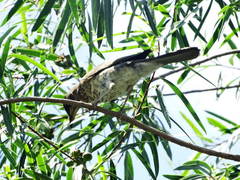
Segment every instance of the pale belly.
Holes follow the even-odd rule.
[[[95,104],[99,102],[106,102],[117,99],[119,97],[125,95],[130,92],[134,85],[143,77],[152,72],[153,69],[155,69],[155,66],[150,66],[148,62],[147,68],[145,63],[141,64],[139,64],[133,67],[134,66],[115,66],[107,69],[100,73],[90,81],[90,92],[86,92],[87,94],[92,96],[93,102],[90,102]]]

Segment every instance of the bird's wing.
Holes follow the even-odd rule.
[[[123,57],[117,59],[112,61],[106,61],[100,65],[96,67],[85,75],[83,78],[84,79],[90,79],[98,74],[104,70],[108,68],[116,65],[119,64],[127,62],[132,62],[144,59],[153,51],[150,50],[146,50],[144,51],[136,54]]]

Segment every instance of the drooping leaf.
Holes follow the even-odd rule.
[[[124,179],[126,180],[130,180],[134,179],[134,168],[131,156],[129,152],[127,152],[125,153],[124,164]]]
[[[11,18],[21,7],[25,1],[26,0],[17,0],[14,5],[11,9],[7,15],[4,19],[1,25],[2,26],[8,22]]]
[[[113,40],[112,36],[113,32],[113,4],[112,0],[103,0],[103,4],[104,18],[104,22],[106,31],[106,35],[108,43],[112,49],[113,47]]]
[[[67,2],[64,9],[62,13],[61,20],[60,20],[58,25],[57,28],[56,32],[55,32],[53,41],[52,45],[55,49],[57,45],[63,35],[65,29],[68,23],[69,17],[70,19],[71,10],[68,2]]]
[[[35,66],[42,70],[43,72],[49,75],[55,80],[60,83],[61,83],[61,82],[56,75],[49,70],[43,65],[32,59],[24,55],[14,54],[12,54],[8,57],[12,57],[17,58],[21,60],[26,61],[33,64]]]
[[[43,23],[47,17],[50,13],[54,5],[57,0],[48,0],[44,6],[42,10],[37,18],[35,23],[32,28],[32,32],[37,31],[38,29]]]
[[[176,94],[182,101],[185,105],[186,107],[192,115],[196,121],[202,129],[202,131],[203,129],[205,133],[206,131],[206,130],[197,114],[194,109],[190,103],[184,95],[174,84],[169,81],[165,79],[162,80],[167,83]]]

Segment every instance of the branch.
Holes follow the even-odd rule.
[[[240,53],[240,50],[233,50],[231,51],[219,54],[213,56],[202,60],[188,65],[189,66],[193,67],[194,66],[199,65],[203,63],[207,62],[213,59],[228,55]],[[154,81],[157,80],[161,78],[165,78],[165,77],[173,74],[188,68],[189,67],[185,66],[184,67],[174,70],[164,74],[160,75],[160,77],[154,78],[153,82]]]
[[[37,134],[40,138],[46,142],[58,151],[59,151],[73,161],[75,161],[75,159],[74,159],[68,154],[61,150],[60,151],[58,146],[57,146],[52,142],[41,134],[39,133],[33,128],[31,126],[27,125],[27,126],[33,133]],[[14,112],[12,112],[21,122],[27,124],[27,122],[18,114]]]
[[[228,89],[239,88],[240,86],[240,84],[232,86],[221,87],[215,88],[213,88],[198,90],[194,90],[182,92],[184,94],[198,93],[201,92],[199,93],[204,92],[212,91],[223,90]],[[174,93],[165,93],[167,94],[163,94],[163,96],[172,96],[177,94]]]
[[[171,142],[190,149],[206,154],[213,156],[220,157],[226,159],[237,161],[240,161],[240,155],[236,155],[227,153],[220,152],[205,148],[186,142],[167,134],[155,128],[148,126],[137,120],[133,118],[131,118],[125,115],[118,112],[111,111],[97,106],[94,106],[88,103],[80,102],[82,101],[77,101],[66,99],[49,98],[33,97],[21,97],[23,98],[18,98],[3,100],[0,101],[0,105],[1,105],[20,102],[35,101],[42,102],[51,102],[56,103],[67,104],[84,107],[85,108],[103,113],[111,116],[116,117],[124,121],[136,126],[141,129],[151,133],[167,140]]]

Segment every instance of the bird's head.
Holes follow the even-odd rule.
[[[74,120],[77,113],[79,109],[79,106],[72,105],[68,104],[64,104],[64,108],[68,115],[70,123],[71,122]],[[74,96],[72,93],[68,95],[64,98],[68,99],[75,100],[77,99],[72,96]]]

